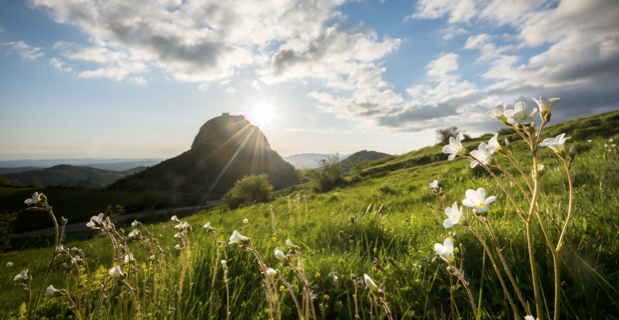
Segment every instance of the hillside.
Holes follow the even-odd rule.
[[[195,192],[215,194],[222,194],[226,192],[239,180],[245,175],[266,173],[269,177],[270,183],[277,189],[285,188],[298,183],[297,173],[293,166],[283,160],[270,146],[267,139],[261,131],[242,116],[232,116],[225,114],[208,121],[201,127],[192,145],[191,149],[176,157],[167,160],[157,165],[150,167],[143,171],[120,180],[109,186],[109,190],[117,190],[139,192],[147,190],[171,190],[183,192]]]
[[[54,186],[58,185],[69,186],[75,186],[79,184],[84,187],[93,188],[100,188],[106,186],[123,177],[129,174],[137,172],[142,168],[135,168],[132,170],[121,172],[79,166],[65,165],[58,165],[53,167],[40,170],[34,170],[10,173],[1,175],[12,181],[17,178],[23,185],[28,185],[37,180],[44,186]]]
[[[166,273],[157,299],[144,299],[148,309],[174,313],[183,319],[226,318],[226,291],[230,289],[230,319],[265,319],[268,313],[261,271],[253,254],[234,245],[216,246],[212,235],[202,227],[209,221],[219,238],[227,242],[234,229],[249,238],[267,266],[278,269],[300,301],[302,284],[293,272],[272,253],[277,249],[288,252],[284,244],[287,238],[297,245],[310,286],[317,296],[314,302],[319,319],[371,319],[387,319],[379,308],[371,309],[367,286],[353,280],[368,275],[383,290],[394,319],[449,319],[450,299],[452,293],[461,319],[474,319],[465,289],[448,276],[445,262],[435,254],[434,244],[444,241],[446,231],[431,210],[443,215],[443,201],[429,190],[428,184],[436,179],[444,190],[448,207],[455,201],[461,204],[467,189],[485,187],[488,196],[497,196],[487,216],[525,300],[533,303],[533,291],[529,275],[526,229],[513,207],[489,174],[479,167],[471,169],[469,160],[458,158],[449,162],[441,152],[442,144],[374,161],[361,174],[347,175],[347,184],[325,193],[313,192],[299,185],[284,190],[269,205],[259,204],[236,210],[221,207],[183,218],[194,230],[188,238],[192,245],[191,250],[173,249],[180,242],[174,236],[178,231],[171,222],[155,225],[152,232],[165,252],[163,263],[149,260],[150,253],[140,241],[126,242],[138,263]],[[617,319],[619,294],[617,275],[619,271],[619,218],[614,210],[619,206],[619,161],[607,148],[609,138],[619,139],[619,110],[549,126],[543,138],[565,133],[572,137],[567,144],[579,150],[571,170],[574,182],[575,206],[562,257],[561,290],[565,319]],[[449,232],[457,251],[456,258],[464,270],[482,319],[523,319],[526,308],[519,305],[519,316],[513,315],[489,259],[475,237],[463,226],[454,226]],[[557,225],[565,220],[568,193],[564,169],[549,148],[541,148],[538,156],[546,171],[542,178],[541,209],[551,237],[556,240],[561,230]],[[84,252],[91,271],[99,269],[90,288],[97,295],[102,283],[109,279],[108,272],[115,264],[108,239],[100,236],[86,241],[80,236],[69,235],[63,244],[67,248],[75,246]],[[33,276],[33,288],[38,288],[53,247],[20,250],[3,254],[2,262],[14,262],[12,273],[28,268]],[[537,224],[533,229],[535,253],[541,276],[539,282],[546,300],[551,304],[553,295],[552,256],[546,249],[543,233]],[[17,306],[28,298],[26,293],[14,286],[11,274],[0,281],[6,289],[0,295],[0,314],[17,316]],[[39,313],[48,317],[68,318],[71,313],[64,300],[47,298],[47,304]],[[66,271],[53,268],[48,284],[75,292],[75,286]],[[109,298],[104,303],[109,319],[133,317],[131,311]],[[282,319],[296,319],[296,312],[289,293],[281,287]],[[468,207],[463,212],[485,240],[492,246],[489,233]],[[515,142],[514,147],[523,167],[528,167],[523,143]],[[488,134],[468,141],[464,146],[470,151],[492,136]],[[139,292],[153,292],[153,285],[140,285]],[[498,140],[511,139],[511,132],[502,132]],[[226,259],[226,281],[219,259]],[[518,193],[516,185],[506,184],[511,192]],[[115,286],[109,294],[121,295]],[[496,249],[490,248],[497,264]],[[208,306],[215,305],[212,318]],[[123,270],[134,270],[124,263]],[[549,311],[543,319],[553,318]],[[49,202],[56,209],[53,196]],[[183,299],[175,302],[181,291]],[[214,304],[208,303],[212,292]]]
[[[345,159],[339,162],[343,167],[343,172],[345,173],[350,172],[353,166],[358,165],[362,167],[365,165],[369,165],[369,162],[391,156],[385,153],[373,151],[362,150],[354,153]]]

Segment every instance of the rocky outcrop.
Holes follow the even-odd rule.
[[[278,153],[271,149],[267,139],[261,131],[242,116],[232,116],[225,113],[221,116],[211,119],[202,126],[194,140],[191,149],[176,157],[167,160],[141,172],[120,180],[111,185],[108,189],[117,190],[139,191],[150,190],[175,190],[187,192],[194,192],[225,193],[240,179],[245,175],[266,173],[275,189],[281,189],[298,183],[297,173],[292,165],[284,161]]]

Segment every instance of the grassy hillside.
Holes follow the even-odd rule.
[[[427,187],[436,178],[445,192],[447,205],[465,199],[465,190],[484,187],[489,195],[497,196],[488,216],[520,289],[529,303],[533,303],[532,286],[530,282],[525,230],[514,209],[491,177],[482,168],[470,169],[470,161],[459,158],[450,162],[440,151],[443,146],[433,146],[400,156],[378,160],[360,174],[348,177],[348,185],[326,193],[314,193],[298,187],[287,189],[269,205],[257,205],[232,211],[219,208],[183,219],[195,229],[189,238],[193,246],[191,251],[172,249],[177,242],[173,236],[177,231],[170,222],[154,226],[153,233],[164,250],[167,291],[146,309],[143,319],[208,319],[210,302],[214,301],[214,318],[224,319],[226,314],[226,284],[220,267],[212,284],[213,267],[224,256],[216,256],[213,237],[201,227],[209,221],[224,244],[235,229],[248,236],[269,267],[278,268],[300,300],[302,284],[290,269],[282,266],[272,253],[276,247],[285,251],[284,240],[290,239],[299,246],[308,280],[313,289],[318,318],[331,319],[375,319],[385,318],[379,308],[370,309],[368,289],[351,281],[351,273],[358,278],[367,273],[386,292],[386,300],[396,319],[450,319],[450,283],[443,261],[434,253],[433,244],[444,241],[445,231],[427,204],[442,212],[442,203]],[[619,111],[548,127],[548,137],[565,131],[571,137],[567,146],[575,145],[579,153],[571,169],[575,188],[574,218],[566,237],[566,248],[562,255],[562,319],[619,319],[619,241],[616,237],[619,226],[619,164],[615,154],[608,151],[608,137],[619,138]],[[454,226],[449,232],[457,246],[462,245],[463,268],[483,319],[514,319],[497,278],[478,241],[463,226]],[[250,252],[240,250],[236,244],[226,247],[232,319],[268,319],[268,311],[259,268]],[[565,176],[557,159],[548,148],[542,148],[538,155],[546,169],[542,178],[541,211],[552,238],[559,235],[567,204],[567,190]],[[13,262],[0,281],[7,289],[0,292],[1,312],[9,317],[17,314],[17,305],[27,300],[27,293],[12,285],[12,276],[24,267],[34,276],[33,287],[37,289],[49,261],[50,248],[7,253],[2,256],[2,263]],[[89,288],[97,295],[101,283],[110,277],[106,273],[113,265],[108,240],[103,237],[87,241],[66,241],[65,247],[75,246],[85,251],[93,274],[98,266],[102,266]],[[547,310],[552,310],[553,286],[551,256],[544,248],[541,230],[537,225],[533,230],[540,278]],[[108,319],[131,318],[131,298],[117,286],[104,302]],[[64,299],[46,297],[39,311],[49,317],[64,319],[71,314]],[[473,319],[466,291],[459,284],[454,291],[456,311],[462,319]],[[47,284],[74,292],[75,286],[70,277],[55,268]],[[128,244],[142,269],[150,270],[149,253],[136,241]],[[285,288],[280,293],[283,319],[296,319],[294,303]],[[490,237],[481,224],[466,208],[465,213],[484,238]],[[470,151],[489,139],[489,135],[464,143]],[[518,187],[505,181],[507,188],[515,193]],[[517,142],[514,146],[520,156],[524,146]],[[138,297],[148,300],[143,289]],[[500,142],[510,135],[499,135]],[[186,261],[185,252],[192,252]]]
[[[28,185],[37,180],[44,186],[54,186],[58,185],[69,186],[75,186],[79,184],[89,188],[100,188],[106,186],[123,177],[129,174],[141,171],[143,168],[137,168],[122,172],[113,171],[80,166],[64,165],[60,165],[40,170],[35,170],[3,174],[8,180],[18,179],[23,184]]]

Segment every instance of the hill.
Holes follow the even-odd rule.
[[[3,174],[2,176],[10,180],[18,179],[23,184],[27,185],[33,183],[36,179],[44,186],[54,186],[58,185],[69,186],[74,186],[79,185],[90,188],[100,188],[106,186],[123,177],[129,174],[134,173],[140,170],[139,168],[132,170],[121,172],[112,171],[79,166],[65,165],[58,165],[53,167],[40,170],[35,170]]]
[[[322,159],[326,159],[329,157],[333,156],[333,154],[308,153],[303,153],[285,157],[282,158],[288,162],[295,166],[295,168],[300,169],[312,169],[318,167],[318,161]],[[340,160],[346,159],[350,155],[344,154],[346,155],[339,155]]]
[[[385,153],[373,151],[362,150],[354,153],[345,159],[339,162],[343,167],[343,172],[346,173],[351,171],[352,167],[358,164],[362,169],[365,165],[369,165],[369,162],[391,156]]]
[[[194,140],[191,149],[176,157],[169,159],[138,173],[119,180],[109,186],[109,190],[119,190],[139,192],[147,190],[171,190],[183,192],[195,192],[217,194],[222,194],[226,192],[239,180],[245,175],[266,173],[275,189],[285,188],[298,183],[297,173],[293,166],[283,160],[270,146],[267,139],[261,131],[242,116],[233,116],[225,113],[221,116],[211,119],[202,126]]]
[[[23,172],[27,171],[38,170],[44,169],[45,168],[37,167],[13,167],[9,168],[0,168],[0,175],[11,173]]]

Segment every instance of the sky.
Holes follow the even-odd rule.
[[[561,98],[553,109],[552,123],[619,109],[619,0],[460,0],[377,1],[361,0],[0,0],[0,160],[55,158],[171,158],[189,149],[199,129],[207,120],[225,113],[244,115],[264,132],[272,148],[284,156],[302,153],[351,153],[365,149],[399,155],[435,143],[435,129],[456,126],[474,136],[502,128],[497,121],[489,121],[485,113],[499,104],[511,109],[518,100],[536,107],[533,97]]]

